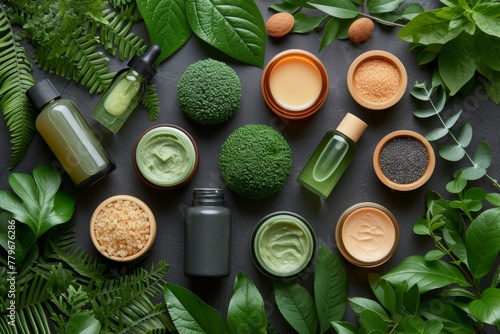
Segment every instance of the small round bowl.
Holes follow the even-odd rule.
[[[399,241],[399,229],[397,221],[390,211],[384,207],[376,203],[368,202],[362,202],[354,205],[345,210],[338,220],[335,231],[335,237],[337,246],[343,257],[353,264],[361,267],[370,268],[383,264],[392,256],[396,249]]]
[[[387,109],[395,104],[401,99],[405,92],[407,87],[407,75],[406,70],[402,62],[395,56],[388,52],[380,50],[372,50],[364,53],[357,57],[352,63],[349,68],[347,76],[347,83],[350,94],[358,104],[368,109],[377,110]]]
[[[132,155],[132,161],[136,173],[143,182],[153,188],[164,190],[171,190],[180,188],[189,183],[194,176],[197,170],[199,159],[198,149],[196,143],[191,135],[185,130],[178,126],[169,124],[161,124],[148,129],[141,134],[134,145]]]
[[[325,68],[319,59],[311,53],[304,50],[296,49],[291,49],[282,52],[273,57],[264,68],[261,84],[262,93],[265,101],[268,106],[277,116],[291,120],[298,120],[306,118],[312,115],[318,111],[324,103],[328,94],[329,82],[327,73]]]
[[[299,276],[309,265],[314,257],[316,246],[316,236],[310,224],[300,215],[286,211],[279,211],[268,215],[261,219],[254,230],[251,239],[251,251],[252,259],[256,267],[265,275],[272,279],[291,280]]]
[[[374,151],[373,158],[373,165],[375,173],[382,183],[392,189],[400,191],[408,191],[416,189],[426,183],[433,173],[435,166],[435,155],[432,147],[428,140],[418,133],[410,130],[399,130],[390,133],[381,139]],[[407,183],[398,182],[394,179],[384,173],[381,161],[381,156],[384,149],[389,143],[396,139],[405,139],[407,138],[417,141],[425,150],[427,157],[427,165],[425,169],[415,181]],[[400,168],[400,173],[412,167],[411,161],[402,159],[398,164]],[[411,160],[411,152],[407,151],[403,153],[405,154],[397,157],[405,157]]]
[[[135,197],[127,195],[117,195],[104,200],[95,210],[90,221],[90,232],[92,241],[99,252],[104,256],[112,260],[120,262],[128,262],[138,259],[150,250],[155,240],[157,230],[155,217],[149,207],[142,201]],[[130,239],[135,236],[135,240]]]

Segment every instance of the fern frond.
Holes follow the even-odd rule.
[[[2,66],[0,70],[0,106],[10,133],[11,141],[12,160],[8,169],[14,168],[19,162],[25,154],[33,139],[35,132],[35,124],[36,114],[25,93],[34,83],[34,79],[31,73],[32,67],[23,47],[17,43],[6,14],[2,6],[0,10],[0,62]]]
[[[103,263],[99,263],[96,258],[94,258],[87,253],[86,251],[79,248],[75,248],[71,250],[66,249],[62,250],[58,248],[57,244],[52,243],[52,247],[57,255],[56,258],[64,262],[68,265],[77,273],[81,276],[80,280],[87,282],[91,279],[97,280],[101,280],[105,279],[105,266]]]
[[[127,8],[120,11],[119,13],[111,11],[104,17],[104,21],[109,23],[106,24],[101,21],[94,21],[92,30],[95,31],[99,28],[100,42],[105,50],[110,54],[117,57],[121,60],[130,59],[137,54],[139,55],[145,52],[147,48],[143,39],[134,34],[131,30],[135,21],[134,20],[132,14],[134,10],[134,6],[128,6]]]
[[[147,87],[143,98],[141,101],[142,105],[145,107],[148,112],[149,116],[149,120],[153,121],[157,119],[160,111],[159,100],[156,89],[155,85],[151,83],[151,84],[147,85]]]

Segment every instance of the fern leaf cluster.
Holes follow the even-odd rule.
[[[58,225],[51,230],[44,244],[28,266],[31,270],[26,271],[20,270],[16,278],[16,291],[15,328],[9,322],[7,307],[9,303],[7,292],[0,289],[0,333],[51,333],[54,328],[58,334],[67,332],[70,321],[76,317],[87,316],[100,323],[102,333],[145,333],[149,332],[170,333],[174,328],[164,302],[154,303],[154,299],[161,295],[165,282],[163,278],[170,267],[162,261],[152,266],[150,270],[139,268],[124,274],[105,270],[105,266],[89,256],[85,251],[74,248],[75,239],[70,225]],[[6,287],[8,275],[7,270],[0,270],[0,283]]]
[[[22,46],[17,43],[6,14],[3,8],[0,11],[0,61],[2,65],[0,72],[0,106],[11,136],[11,141],[12,160],[9,167],[11,169],[18,163],[25,154],[34,136],[35,130],[34,124],[36,116],[31,105],[26,97],[25,92],[34,84],[34,79],[31,73],[31,64]]]

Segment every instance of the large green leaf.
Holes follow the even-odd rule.
[[[263,67],[265,53],[266,33],[263,18],[259,9],[253,0],[186,0],[186,14],[191,28],[197,36],[209,44],[237,60],[257,66]]]
[[[470,225],[466,233],[465,239],[465,243],[467,251],[468,263],[469,268],[474,278],[480,278],[488,274],[496,259],[500,251],[500,208],[494,208],[482,212]]]
[[[471,315],[475,318],[480,322],[489,324],[497,326],[500,326],[500,289],[494,288],[487,288],[482,294],[480,299],[475,300],[470,303],[469,308]]]
[[[468,286],[470,285],[459,270],[454,266],[443,261],[426,261],[424,257],[419,255],[413,255],[405,259],[393,269],[381,277],[383,279],[395,284],[401,283],[406,281],[409,286],[418,285],[419,291],[422,293],[445,286],[452,284],[457,284],[461,286]]]
[[[338,321],[336,322],[332,322],[331,324],[332,326],[338,334],[357,334],[360,330],[352,324],[348,322],[342,321]]]
[[[472,17],[475,22],[476,26],[485,33],[496,37],[500,38],[500,20],[497,18],[500,14],[500,3],[488,3],[477,4],[472,10]]]
[[[320,333],[324,333],[329,328],[332,321],[337,321],[341,320],[344,314],[347,295],[347,275],[342,263],[336,254],[330,249],[320,243],[319,252],[316,259],[314,282],[314,291],[315,301],[320,327]]]
[[[161,53],[156,62],[160,63],[174,53],[185,44],[192,34],[185,12],[186,4],[186,0],[137,0],[137,4],[146,25],[150,39],[152,44],[158,44],[161,48]]]
[[[55,169],[47,166],[38,166],[33,171],[33,176],[22,173],[14,173],[10,174],[8,180],[14,192],[4,190],[0,190],[0,208],[4,209],[12,214],[14,218],[28,225],[31,229],[37,238],[53,226],[67,222],[71,217],[74,211],[75,203],[74,199],[69,195],[58,190],[62,179]]]
[[[234,283],[233,294],[229,305],[227,317],[227,326],[229,333],[235,334],[240,333],[256,333],[267,334],[266,330],[268,322],[265,312],[264,302],[259,292],[250,279],[241,273],[238,273]]]
[[[183,287],[169,283],[167,283],[164,289],[165,300],[168,311],[174,323],[177,330],[180,334],[192,334],[197,333],[218,334],[226,332],[226,327],[220,313],[201,300],[194,293]]]
[[[379,314],[385,321],[389,321],[390,319],[383,307],[377,302],[373,300],[361,297],[350,297],[349,300],[349,304],[352,310],[358,315],[363,311],[367,309],[371,310],[374,312]]]
[[[93,317],[89,315],[79,314],[70,319],[67,324],[65,333],[70,334],[78,333],[81,334],[95,334],[99,333],[101,326],[100,322]]]
[[[405,0],[368,0],[367,4],[369,12],[374,14],[379,13],[385,13],[392,12],[396,10],[400,7],[401,4],[405,2]]]
[[[440,299],[430,299],[422,302],[420,309],[421,314],[428,319],[432,319],[440,321],[443,325],[443,332],[457,334],[473,334],[477,333],[471,320],[465,313],[453,306],[453,304],[445,302]]]
[[[362,326],[366,329],[368,333],[387,333],[388,329],[388,325],[385,321],[380,314],[368,309],[362,311],[359,321]]]
[[[425,322],[419,317],[415,316],[411,316],[404,319],[402,323],[403,328],[405,333],[426,334],[441,334],[442,332],[443,324],[439,321],[434,319],[428,320],[430,321]]]
[[[312,0],[307,2],[312,6],[326,13],[327,14],[337,18],[346,19],[355,18],[360,14],[358,9],[351,0],[339,0],[335,1],[325,0]]]
[[[306,289],[297,283],[287,284],[275,281],[274,286],[275,297],[277,305],[282,315],[293,328],[300,334],[315,334],[318,322],[318,318],[313,299]]]

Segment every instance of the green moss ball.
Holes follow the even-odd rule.
[[[182,111],[190,118],[199,123],[204,125],[219,124],[228,120],[234,116],[240,105],[241,95],[241,82],[236,72],[230,67],[222,62],[211,59],[207,59],[198,61],[188,66],[179,81],[177,89],[178,102]]]
[[[218,164],[223,178],[229,189],[242,196],[251,199],[262,199],[281,191],[291,171],[292,165],[292,154],[289,144],[279,132],[266,125],[248,124],[236,129],[226,140],[222,146],[219,156]]]

